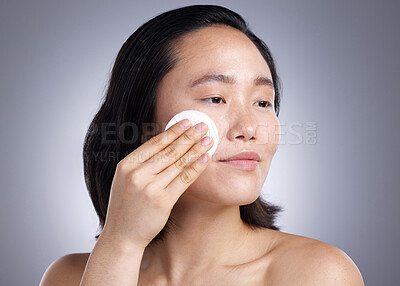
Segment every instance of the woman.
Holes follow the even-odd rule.
[[[85,140],[84,153],[85,180],[99,219],[102,231],[92,252],[65,255],[51,264],[43,276],[41,285],[286,285],[363,285],[362,276],[353,261],[340,249],[317,240],[281,232],[275,224],[275,217],[281,209],[262,200],[259,196],[280,139],[279,121],[280,87],[273,59],[266,45],[251,32],[242,18],[231,10],[216,5],[195,5],[177,9],[161,14],[143,25],[124,43],[114,65],[106,98],[90,127]],[[206,126],[185,126],[180,121],[164,132],[165,126],[175,114],[188,109],[200,110],[214,120],[220,135],[220,141],[215,153],[204,162],[200,160],[215,142],[203,145],[199,141],[207,132]],[[245,161],[225,162],[239,153],[252,160],[252,167],[244,168]],[[114,132],[105,129],[112,125]],[[148,126],[154,129],[148,134]]]

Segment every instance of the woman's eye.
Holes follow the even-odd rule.
[[[203,99],[205,100],[210,100],[211,98],[213,104],[214,103],[219,103],[221,102],[216,102],[212,99],[216,99],[218,100],[216,101],[221,100],[223,99],[220,97],[214,97],[210,98]]]
[[[264,108],[273,107],[273,104],[269,101],[258,101],[258,102],[263,104],[260,106]],[[220,103],[222,99],[221,97],[214,97],[210,98],[202,99],[204,100],[211,100],[211,103]]]
[[[269,101],[258,101],[264,104],[262,104],[263,106],[261,107],[265,107],[266,104],[267,106],[266,105],[267,109],[269,107],[273,107],[273,104]]]

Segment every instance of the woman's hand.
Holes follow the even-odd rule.
[[[168,129],[150,139],[128,155],[118,163],[112,183],[106,219],[102,235],[106,235],[137,246],[146,247],[150,242],[164,227],[174,205],[185,190],[197,179],[207,166],[209,161],[209,155],[205,154],[213,145],[212,138],[208,136],[199,141],[207,132],[207,124],[201,123],[191,127],[190,119],[187,131],[180,125],[184,120],[175,124]],[[204,154],[208,162],[202,162],[200,156]],[[200,144],[209,138],[211,143],[204,145]],[[205,126],[200,132],[195,128],[201,125]]]

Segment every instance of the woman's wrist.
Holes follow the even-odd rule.
[[[81,282],[80,286],[96,285],[100,286],[105,285],[137,285],[138,283],[140,269],[145,247],[139,245],[121,238],[103,229],[103,231],[99,237],[89,257]]]
[[[119,253],[126,254],[134,253],[136,254],[143,253],[146,247],[146,246],[128,239],[119,236],[110,231],[109,231],[105,228],[104,228],[98,240],[101,240],[101,243],[106,245],[110,245],[114,250],[118,250]]]

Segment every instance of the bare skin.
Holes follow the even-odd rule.
[[[239,206],[248,204],[256,200],[259,195],[280,140],[280,125],[273,106],[262,104],[267,101],[273,104],[275,93],[272,85],[253,85],[253,79],[258,76],[272,79],[269,67],[256,47],[244,34],[232,28],[223,26],[215,26],[202,29],[186,36],[178,44],[179,62],[163,79],[158,87],[155,113],[159,131],[163,130],[170,118],[181,111],[191,109],[202,111],[214,119],[220,135],[220,143],[208,166],[196,181],[192,183],[179,199],[172,210],[171,215],[177,225],[173,232],[169,233],[165,241],[150,245],[145,249],[141,263],[138,285],[327,285],[363,285],[361,274],[352,260],[340,249],[317,240],[267,229],[251,230],[240,218]],[[57,285],[78,285],[90,253],[70,254],[58,264],[58,269],[72,269],[56,272],[61,276],[68,275],[69,279],[76,279],[76,283]],[[243,151],[255,151],[262,157],[257,168],[251,171],[240,170],[217,161]],[[216,73],[236,77],[236,83],[208,82],[190,88],[190,83],[207,73]]]
[[[201,285],[205,286],[220,285],[282,286],[315,285],[351,285],[360,286],[364,285],[362,276],[357,267],[348,255],[336,247],[314,239],[266,229],[259,231],[257,235],[260,243],[252,248],[260,250],[260,254],[253,257],[248,256],[241,264],[228,266],[217,269],[203,269],[202,273],[191,273],[190,278],[174,283],[169,282],[163,275],[141,269],[138,285],[154,285],[158,286],[177,285]],[[57,286],[66,285],[79,285],[90,253],[76,253],[63,256],[54,262],[41,280],[47,280],[48,284]],[[273,246],[267,250],[267,238],[271,239],[271,235],[275,236]],[[144,259],[141,268],[144,268]]]

